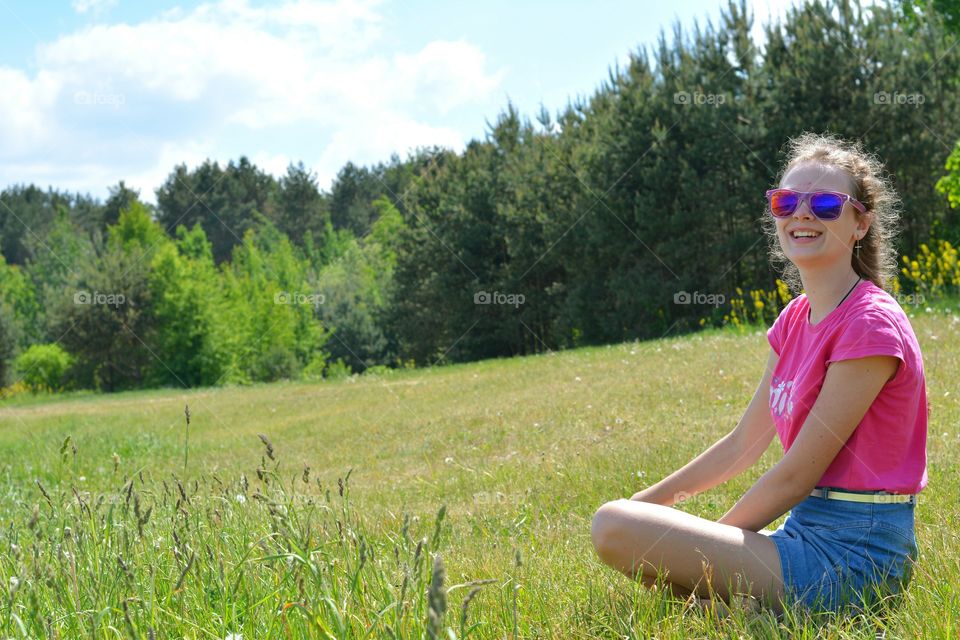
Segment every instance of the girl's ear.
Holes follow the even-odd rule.
[[[873,212],[868,210],[865,214],[858,215],[858,221],[857,230],[862,232],[858,239],[863,239],[867,233],[873,221]]]

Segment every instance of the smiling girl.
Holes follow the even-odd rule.
[[[783,279],[802,294],[790,300],[766,334],[770,347],[765,372],[738,426],[685,466],[628,499],[607,502],[593,515],[592,539],[602,562],[653,587],[659,571],[671,592],[730,600],[739,595],[751,595],[779,613],[791,603],[835,611],[847,605],[864,606],[879,596],[902,592],[909,582],[918,552],[914,531],[915,496],[926,486],[927,399],[922,355],[914,332],[900,304],[885,289],[895,276],[896,254],[892,241],[899,219],[898,200],[879,161],[855,144],[830,136],[807,133],[789,141],[788,155],[775,189],[768,190],[763,226],[770,240],[772,258],[784,266]],[[703,492],[740,474],[758,460],[776,434],[785,454],[716,522],[671,508],[678,500]],[[773,532],[763,528],[789,511],[785,523]]]

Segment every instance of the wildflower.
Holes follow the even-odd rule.
[[[242,494],[237,494],[235,497],[235,501],[238,503],[242,504],[246,502],[246,497]]]

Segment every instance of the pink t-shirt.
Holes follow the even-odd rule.
[[[829,362],[878,355],[891,355],[901,359],[895,377],[885,384],[861,421],[816,485],[857,490],[885,490],[892,493],[917,493],[927,485],[926,450],[928,406],[922,357],[914,331],[904,311],[892,296],[869,280],[861,280],[841,304],[815,325],[810,325],[808,297],[803,293],[789,302],[767,332],[768,341],[779,357],[770,388],[770,410],[785,453],[789,450],[820,392]]]

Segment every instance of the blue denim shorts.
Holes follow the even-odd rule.
[[[809,496],[793,507],[784,524],[768,535],[776,544],[780,558],[786,601],[802,604],[813,610],[839,610],[849,606],[862,608],[884,596],[901,593],[909,583],[918,553],[914,527],[914,503],[865,503]],[[854,493],[872,493],[845,490]]]

